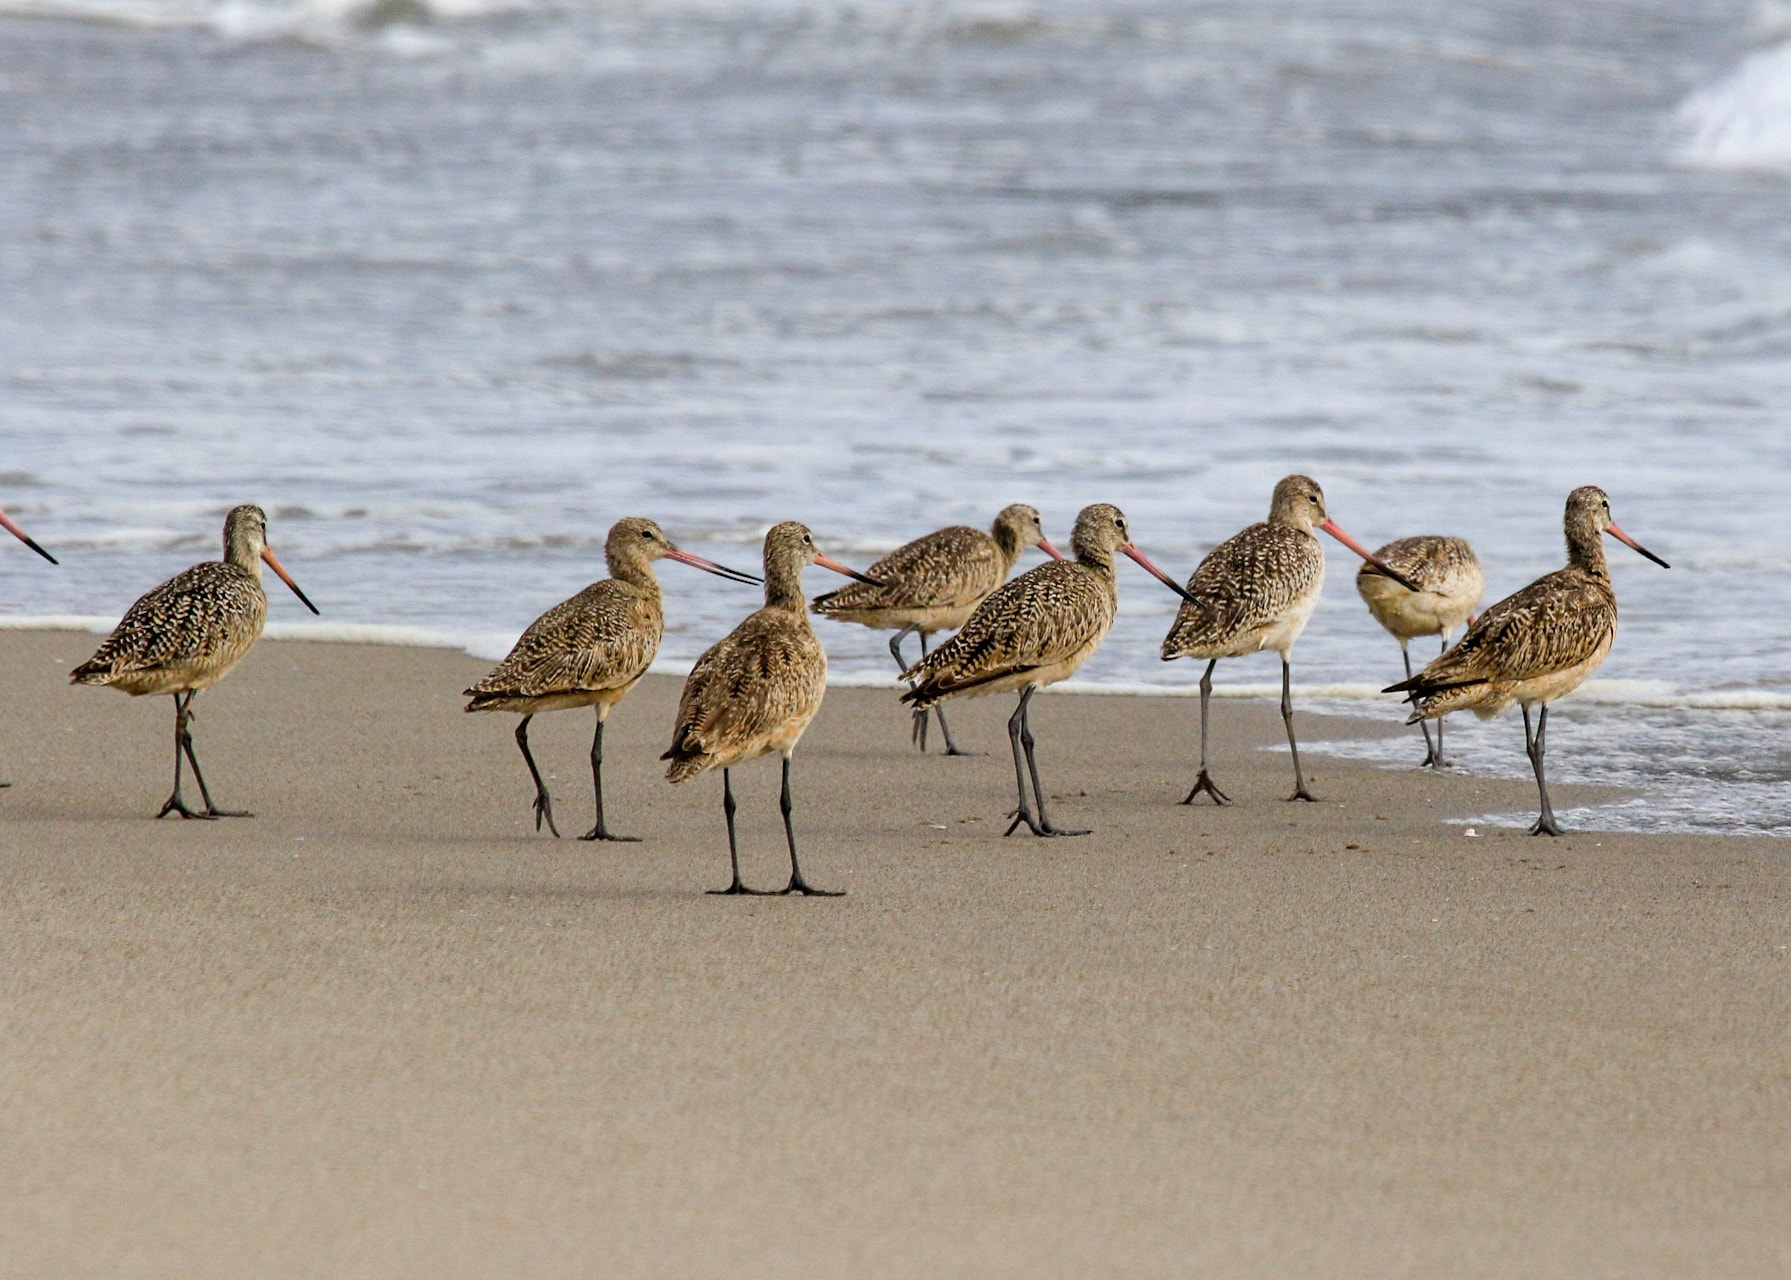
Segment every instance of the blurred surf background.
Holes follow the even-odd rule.
[[[1791,833],[1791,555],[1782,523],[1791,397],[1791,7],[1702,0],[1335,1],[594,0],[0,0],[0,503],[65,560],[57,572],[12,545],[0,577],[0,611],[18,625],[115,619],[140,591],[216,548],[222,511],[241,500],[268,507],[275,547],[327,616],[313,627],[275,590],[277,631],[457,644],[496,657],[535,614],[602,573],[602,536],[619,515],[649,513],[692,550],[747,567],[771,522],[802,518],[829,552],[861,564],[917,533],[1031,500],[1060,539],[1084,502],[1118,502],[1146,551],[1179,577],[1218,540],[1264,514],[1272,482],[1291,470],[1318,477],[1340,524],[1370,546],[1414,532],[1465,534],[1486,563],[1491,601],[1561,563],[1561,504],[1575,484],[1604,485],[1625,528],[1675,565],[1666,573],[1611,543],[1624,629],[1598,680],[1559,709],[1552,776],[1640,785],[1636,800],[1572,817],[1575,824]],[[1327,598],[1294,655],[1306,705],[1397,720],[1398,652],[1354,597],[1351,558],[1334,545]],[[1084,678],[1110,688],[1192,688],[1198,669],[1156,657],[1175,599],[1122,565],[1122,620]],[[755,603],[753,592],[667,565],[667,663],[687,662]],[[1472,769],[1528,775],[1515,719],[1452,731],[1452,754]],[[883,636],[822,622],[836,677],[887,680]],[[1225,691],[1267,692],[1279,674],[1268,655],[1222,667]],[[1404,764],[1418,753],[1404,741],[1337,747]]]

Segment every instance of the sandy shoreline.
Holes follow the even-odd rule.
[[[1770,839],[1589,834],[1546,843],[1498,830],[1470,840],[1444,817],[1530,807],[1529,785],[1309,760],[1320,805],[1291,807],[1272,703],[1216,702],[1219,779],[1240,803],[1225,811],[1182,809],[1198,729],[1187,699],[1055,696],[1035,704],[1040,761],[1060,819],[1097,828],[1082,841],[999,840],[1011,793],[1002,699],[955,705],[954,730],[986,759],[915,758],[889,694],[834,689],[797,759],[796,820],[810,879],[851,893],[838,901],[709,899],[727,875],[717,779],[667,787],[659,767],[677,684],[650,679],[611,718],[607,780],[612,826],[648,842],[603,847],[534,836],[511,716],[464,716],[454,694],[486,664],[448,651],[268,641],[198,708],[198,748],[220,803],[256,810],[253,822],[149,822],[168,785],[170,702],[65,686],[91,635],[0,634],[7,688],[0,807],[0,1274],[24,1276],[1125,1275],[1778,1276],[1791,1265],[1791,859]],[[532,736],[568,833],[589,825],[587,715],[538,718]],[[736,772],[748,883],[782,883],[774,766]],[[1330,738],[1376,728],[1329,720]]]

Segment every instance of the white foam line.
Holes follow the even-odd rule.
[[[101,634],[109,633],[119,622],[120,618],[97,615],[35,615],[37,616],[0,617],[0,630],[15,631],[60,631],[91,632]]]
[[[337,622],[321,623],[293,622],[269,622],[263,634],[265,638],[286,641],[467,649],[466,639],[424,628],[398,625]]]
[[[450,633],[417,626],[340,622],[323,623],[275,621],[266,625],[265,638],[288,641],[458,649],[474,657],[497,662],[516,641],[513,632]],[[1738,689],[1679,692],[1663,682],[1639,680],[1594,680],[1570,696],[1571,700],[1601,705],[1670,710],[1744,711],[1791,711],[1791,693],[1754,689]],[[1045,691],[1098,696],[1149,696],[1189,698],[1199,695],[1197,685],[1161,685],[1143,682],[1070,680],[1051,686]],[[0,631],[68,631],[107,634],[120,620],[108,615],[51,615],[0,616]],[[1379,703],[1398,709],[1392,698],[1373,683],[1344,682],[1293,686],[1296,700],[1317,699]],[[898,690],[906,687],[890,675],[846,671],[829,676],[829,687]],[[1213,697],[1231,699],[1277,699],[1280,693],[1279,683],[1218,685]],[[694,660],[659,658],[649,668],[650,674],[682,678],[688,675]]]

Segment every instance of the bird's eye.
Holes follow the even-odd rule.
[[[642,529],[641,534],[642,538],[651,539],[653,536],[653,531],[649,529]]]
[[[812,545],[812,537],[805,534],[803,540],[805,544]]]
[[[1309,494],[1308,497],[1309,502],[1316,505],[1318,501],[1318,496]]]

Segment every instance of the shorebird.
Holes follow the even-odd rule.
[[[908,634],[918,631],[923,661],[931,634],[960,628],[984,600],[1008,578],[1025,546],[1036,546],[1056,561],[1064,558],[1044,536],[1038,511],[1028,504],[1012,504],[998,513],[989,532],[961,525],[944,528],[907,543],[872,564],[867,572],[884,586],[854,584],[815,598],[811,608],[824,616],[877,629],[898,629],[888,644],[900,673],[910,668],[899,647]],[[922,752],[926,750],[928,711],[914,710],[912,738]],[[941,706],[933,709],[949,755],[967,755],[953,741]]]
[[[842,896],[810,886],[800,872],[792,823],[791,757],[804,731],[818,710],[825,691],[826,657],[809,621],[801,583],[801,570],[813,563],[871,585],[878,583],[819,552],[807,527],[792,521],[778,524],[767,533],[764,545],[765,604],[699,658],[684,685],[670,748],[660,758],[671,761],[666,777],[674,785],[719,766],[723,773],[723,804],[732,868],[731,884],[716,894],[754,894],[741,881],[734,820],[737,807],[731,790],[731,767],[776,751],[783,758],[780,804],[791,863],[791,879],[781,894]]]
[[[1485,589],[1481,565],[1466,539],[1428,534],[1396,540],[1375,550],[1377,560],[1401,573],[1421,589],[1414,592],[1390,579],[1373,564],[1365,561],[1357,569],[1356,588],[1376,621],[1400,642],[1407,680],[1413,676],[1408,641],[1419,636],[1438,635],[1446,653],[1454,630],[1471,623]],[[1448,764],[1443,751],[1443,720],[1438,717],[1434,745],[1427,722],[1419,721],[1427,747],[1424,765],[1440,769]]]
[[[1383,691],[1405,693],[1414,707],[1408,723],[1439,717],[1453,710],[1470,709],[1483,719],[1496,716],[1515,702],[1522,707],[1527,751],[1539,789],[1540,813],[1529,834],[1560,836],[1547,791],[1544,764],[1548,704],[1578,687],[1607,657],[1616,633],[1618,609],[1600,534],[1607,533],[1665,569],[1668,563],[1639,544],[1613,522],[1607,495],[1595,486],[1581,486],[1568,495],[1564,519],[1568,564],[1485,609],[1458,644],[1414,676]],[[1532,734],[1530,712],[1533,704],[1541,708]]]
[[[0,510],[0,527],[9,532],[38,554],[53,564],[59,563],[51,554],[46,551],[4,512]],[[12,785],[7,782],[0,782],[0,789]]]
[[[1208,710],[1214,665],[1221,659],[1275,649],[1282,661],[1281,712],[1292,754],[1296,786],[1290,800],[1314,801],[1300,768],[1292,717],[1289,653],[1318,603],[1326,560],[1314,530],[1324,530],[1368,562],[1380,563],[1328,517],[1322,491],[1316,482],[1300,474],[1282,479],[1274,488],[1268,520],[1249,526],[1218,546],[1203,559],[1188,580],[1187,597],[1163,643],[1160,654],[1165,662],[1181,657],[1205,658],[1208,663],[1200,681],[1201,752],[1199,774],[1183,805],[1205,792],[1220,806],[1230,800],[1212,781],[1207,766]],[[1379,569],[1395,582],[1417,589],[1400,572],[1380,564]]]
[[[1071,541],[1074,560],[1054,560],[1024,573],[990,595],[959,631],[903,676],[917,682],[901,699],[922,710],[957,696],[1019,690],[1018,704],[1008,723],[1019,802],[1005,835],[1012,835],[1022,824],[1038,836],[1077,836],[1089,832],[1056,827],[1047,816],[1027,713],[1036,690],[1069,677],[1099,647],[1113,623],[1118,601],[1114,552],[1128,556],[1179,594],[1186,594],[1130,541],[1126,519],[1120,509],[1105,503],[1086,506],[1078,515]],[[1038,811],[1035,818],[1028,796],[1028,776]]]
[[[92,657],[71,673],[71,684],[108,685],[132,696],[171,693],[175,703],[175,788],[155,817],[174,812],[185,818],[247,817],[247,811],[224,811],[214,805],[200,770],[188,724],[195,695],[220,681],[248,652],[264,628],[268,605],[259,570],[264,561],[314,614],[318,612],[266,545],[266,515],[258,506],[244,504],[230,510],[224,524],[224,560],[198,563],[138,599]],[[181,798],[181,767],[184,753],[206,804],[202,813],[190,809]]]
[[[633,841],[637,838],[615,835],[606,826],[601,777],[603,736],[606,717],[646,672],[657,653],[663,632],[663,601],[651,563],[664,557],[737,582],[759,583],[758,577],[713,563],[675,546],[653,520],[631,516],[614,524],[606,537],[605,554],[610,575],[540,615],[526,630],[500,664],[463,694],[471,699],[463,710],[521,712],[515,736],[536,788],[534,807],[536,832],[544,822],[558,839],[549,794],[529,748],[527,728],[536,713],[594,705],[596,724],[590,754],[597,821],[581,840]]]

